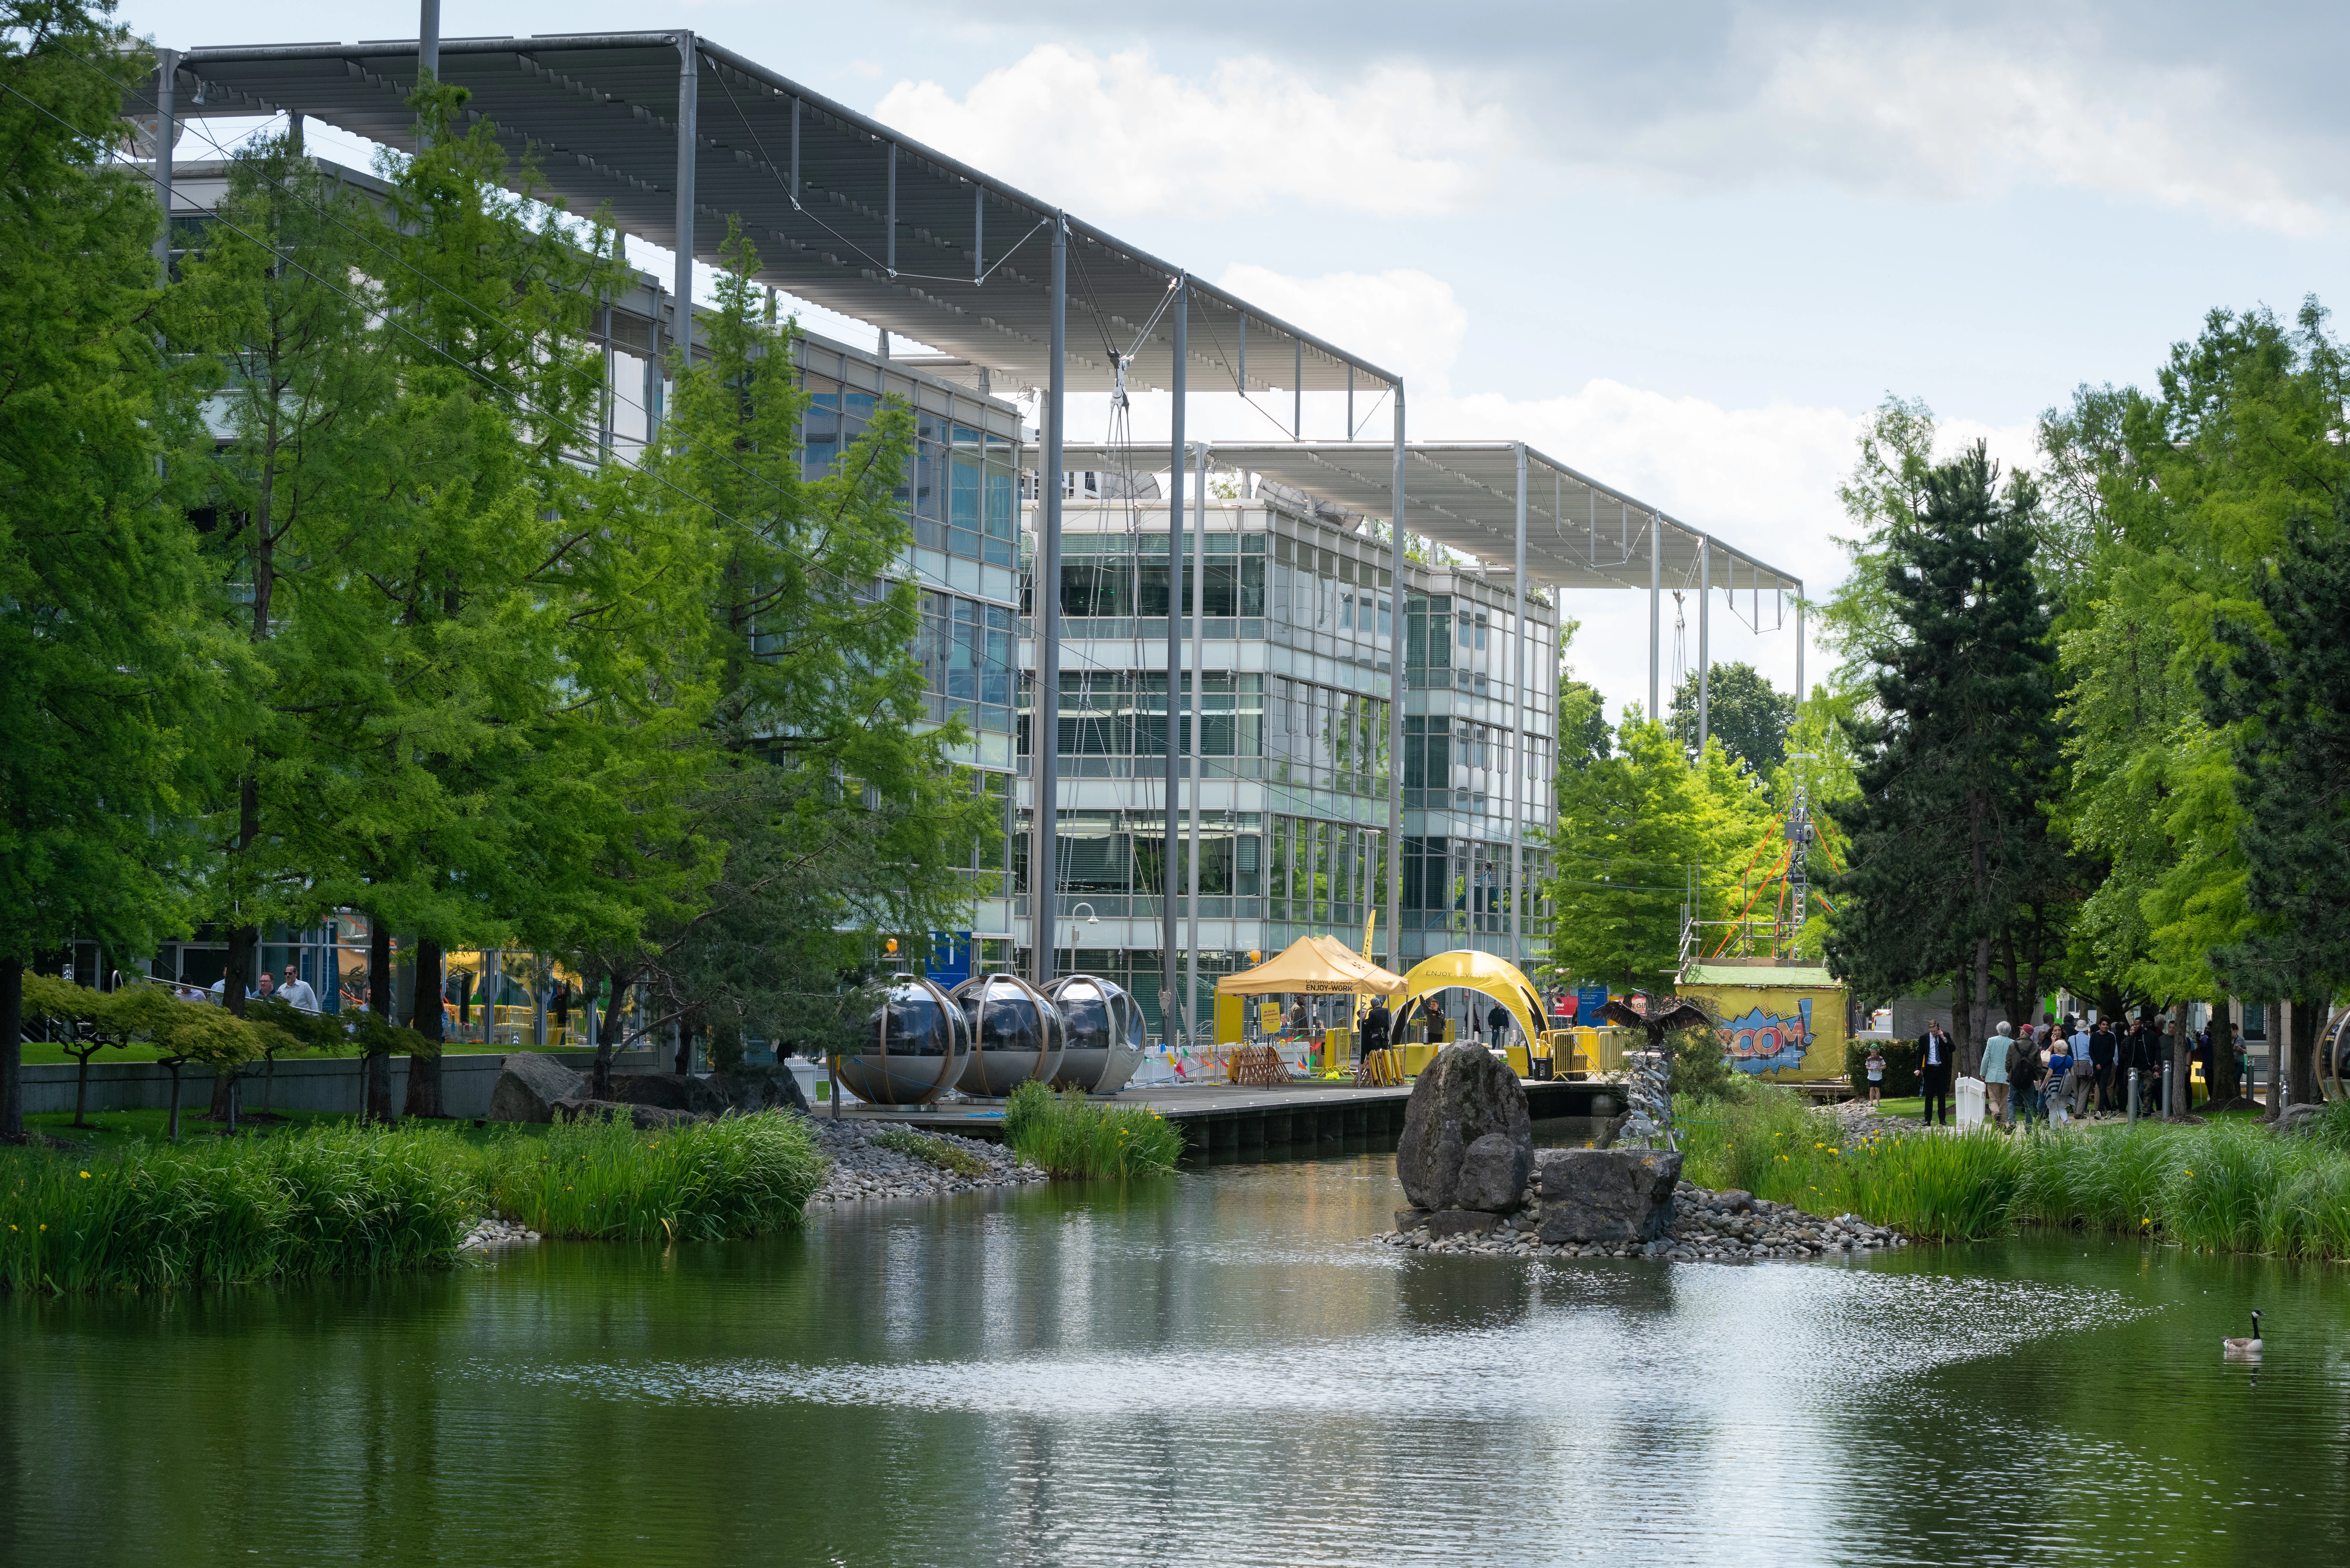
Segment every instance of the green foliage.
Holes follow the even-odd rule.
[[[1183,1147],[1180,1132],[1156,1113],[1139,1106],[1109,1106],[1090,1103],[1079,1090],[1056,1096],[1039,1082],[1020,1085],[1007,1101],[1004,1117],[1004,1139],[1019,1157],[1057,1177],[1118,1179],[1172,1172],[1180,1158]]]
[[[1937,433],[1936,418],[1923,400],[1904,400],[1888,392],[1860,434],[1855,469],[1836,493],[1853,533],[1835,537],[1853,563],[1850,571],[1820,611],[1817,635],[1823,647],[1844,656],[1832,685],[1844,692],[1866,691],[1879,672],[1876,652],[1894,641],[1898,618],[1887,575],[1895,536],[1916,526],[1924,504]]]
[[[168,1058],[228,1071],[259,1057],[273,1043],[265,1033],[274,1023],[240,1019],[218,1005],[178,1000],[159,985],[133,985],[105,993],[53,977],[27,974],[24,981],[25,1009],[30,1014],[77,1026],[107,1044],[151,1044],[161,1049]]]
[[[1769,774],[1785,761],[1787,733],[1799,708],[1796,696],[1777,691],[1754,666],[1745,660],[1713,664],[1706,695],[1708,735],[1720,740],[1730,759],[1758,774]],[[1699,753],[1699,674],[1693,670],[1675,687],[1668,706],[1668,728],[1691,758]]]
[[[1866,1064],[1872,1048],[1882,1052],[1885,1063],[1884,1075],[1878,1085],[1881,1096],[1888,1099],[1911,1097],[1919,1094],[1921,1083],[1919,1066],[1923,1054],[1915,1038],[1880,1042],[1849,1040],[1846,1048],[1846,1078],[1856,1093],[1865,1096],[1869,1089]]]
[[[1710,1027],[1676,1030],[1666,1035],[1669,1091],[1675,1096],[1720,1100],[1741,1099],[1758,1087],[1754,1080],[1738,1072],[1731,1064],[1719,1033]]]
[[[451,1263],[473,1215],[476,1187],[471,1159],[447,1131],[320,1128],[263,1139],[205,1140],[194,1145],[137,1145],[120,1156],[77,1160],[34,1150],[0,1152],[0,1286],[14,1291],[149,1290],[289,1280],[334,1273],[380,1272]]]
[[[1839,906],[1827,948],[1831,965],[1869,996],[1887,996],[1958,971],[1971,971],[1971,1010],[1959,1042],[1962,1051],[1981,1049],[1993,945],[2008,957],[2010,1006],[2034,996],[2054,909],[2069,896],[2064,845],[2049,832],[2048,807],[2060,788],[2050,614],[2032,569],[2036,493],[2018,475],[2001,493],[1994,468],[1981,445],[1927,473],[1916,523],[1890,530],[1882,568],[1890,622],[1887,641],[1874,649],[1876,711],[1850,723],[1861,763],[1858,793],[1835,812],[1852,841],[1851,868],[1831,884]],[[2014,973],[2017,948],[2025,950],[2025,975]]]
[[[595,1239],[714,1241],[744,1237],[800,1223],[806,1202],[821,1183],[827,1165],[802,1117],[759,1114],[639,1134],[622,1117],[556,1124],[543,1137],[514,1133],[491,1142],[483,1158],[482,1184],[491,1208],[547,1235]]]
[[[1563,670],[1558,697],[1558,733],[1560,740],[1556,759],[1557,789],[1566,788],[1566,774],[1585,772],[1592,763],[1610,756],[1613,734],[1606,721],[1603,696],[1594,684],[1569,677]]]
[[[1559,974],[1604,981],[1618,991],[1663,987],[1677,966],[1682,914],[1707,846],[1699,782],[1663,726],[1642,721],[1635,712],[1619,727],[1620,752],[1564,779],[1551,856],[1555,877],[1548,893],[1554,906],[1550,966]]]
[[[868,1136],[868,1143],[903,1154],[961,1176],[972,1177],[987,1174],[991,1168],[985,1159],[970,1150],[910,1128],[890,1128]]]
[[[0,196],[0,304],[10,327],[0,346],[0,966],[12,970],[74,935],[127,953],[149,950],[182,912],[186,806],[208,776],[219,738],[235,733],[241,718],[220,696],[241,660],[214,636],[191,528],[160,478],[161,456],[196,432],[194,370],[167,364],[157,348],[156,203],[143,179],[109,158],[123,137],[121,90],[104,67],[138,77],[150,57],[108,20],[103,6],[19,0],[0,7],[0,156],[9,174]],[[20,1133],[14,1017],[0,1021],[0,1138]]]

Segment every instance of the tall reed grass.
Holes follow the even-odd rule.
[[[1987,1130],[1955,1136],[1919,1132],[1847,1140],[1834,1116],[1806,1109],[1787,1091],[1769,1086],[1747,1100],[1695,1102],[1687,1108],[1684,1140],[1689,1179],[1711,1188],[1735,1187],[1816,1212],[1848,1211],[1928,1240],[1984,1240],[2031,1224],[2155,1238],[2195,1250],[2350,1261],[2350,1106],[2329,1106],[2311,1137],[2279,1137],[2257,1123],[2085,1128],[2008,1134]]]
[[[1057,1177],[1119,1179],[1173,1171],[1184,1147],[1180,1133],[1162,1117],[1141,1106],[1108,1106],[1089,1102],[1081,1092],[1073,1090],[1056,1096],[1040,1083],[1022,1084],[1007,1100],[1004,1120],[1005,1142],[1021,1157]]]
[[[320,1274],[405,1269],[451,1262],[477,1210],[476,1168],[460,1142],[444,1130],[328,1127],[262,1139],[206,1140],[198,1145],[135,1145],[119,1155],[77,1161],[37,1150],[9,1151],[0,1163],[0,1285],[13,1291],[75,1292],[103,1288],[151,1289],[287,1280]]]
[[[556,1124],[543,1137],[515,1133],[493,1139],[482,1154],[482,1188],[490,1207],[547,1235],[592,1239],[713,1240],[738,1238],[799,1222],[806,1201],[825,1177],[826,1162],[801,1117],[762,1115],[692,1124],[641,1135],[620,1117]]]

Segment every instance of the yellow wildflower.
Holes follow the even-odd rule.
[[[79,1172],[80,1179],[89,1179],[91,1173],[86,1169]]]

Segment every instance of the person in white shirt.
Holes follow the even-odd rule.
[[[284,969],[284,981],[279,990],[279,995],[289,1003],[300,1010],[313,1012],[318,1011],[318,1002],[314,990],[307,982],[300,979],[294,965],[288,964]]]

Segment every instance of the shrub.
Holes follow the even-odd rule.
[[[11,1290],[73,1291],[248,1282],[450,1262],[473,1218],[477,1197],[469,1151],[442,1129],[367,1130],[330,1126],[265,1139],[207,1140],[194,1146],[137,1144],[121,1155],[76,1161],[36,1151],[10,1152],[0,1165],[0,1283]]]
[[[512,1132],[491,1142],[484,1158],[484,1188],[493,1210],[548,1235],[593,1239],[714,1240],[739,1238],[801,1221],[806,1203],[823,1179],[827,1164],[801,1117],[762,1113],[639,1134],[620,1116],[555,1124],[543,1137]]]
[[[983,1157],[966,1148],[909,1128],[897,1127],[868,1135],[868,1143],[900,1153],[962,1176],[985,1175],[991,1168]]]
[[[1848,1041],[1846,1050],[1846,1076],[1856,1093],[1866,1096],[1868,1086],[1865,1064],[1872,1044],[1881,1051],[1886,1062],[1885,1073],[1879,1085],[1881,1095],[1887,1098],[1908,1098],[1921,1093],[1920,1069],[1921,1053],[1916,1039],[1897,1039],[1884,1042]]]
[[[1126,1179],[1132,1176],[1171,1172],[1181,1156],[1181,1135],[1159,1114],[1139,1106],[1108,1106],[1090,1103],[1079,1090],[1055,1096],[1040,1083],[1022,1084],[1008,1099],[1004,1120],[1005,1140],[1017,1155],[1057,1177]]]

